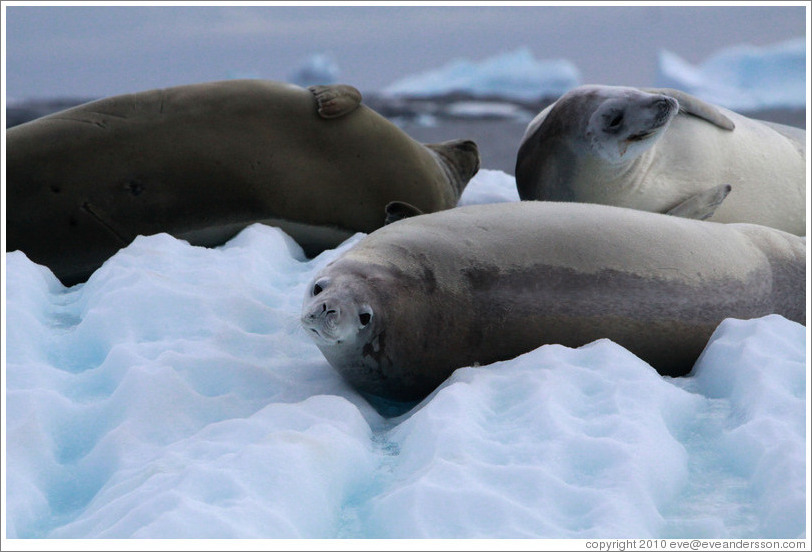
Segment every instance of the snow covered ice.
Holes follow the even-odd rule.
[[[621,347],[605,339],[577,349],[549,344],[510,361],[459,370],[426,400],[395,419],[384,417],[341,380],[299,326],[298,319],[306,285],[315,272],[361,237],[307,261],[294,241],[275,228],[255,224],[218,249],[196,248],[165,234],[140,238],[112,258],[85,284],[65,289],[49,271],[16,252],[7,254],[6,406],[7,410],[7,529],[9,538],[450,538],[801,537],[805,536],[806,402],[805,327],[775,315],[751,321],[727,320],[718,328],[690,378],[666,378]],[[462,204],[517,200],[513,177],[484,169],[468,186]]]

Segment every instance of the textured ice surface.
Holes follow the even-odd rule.
[[[307,262],[295,242],[276,229],[255,224],[218,249],[195,248],[166,234],[140,238],[109,260],[86,284],[64,289],[49,271],[17,252],[7,254],[6,422],[7,426],[7,528],[9,538],[138,537],[169,538],[500,537],[799,537],[805,534],[805,429],[806,403],[805,328],[775,315],[750,321],[727,320],[719,327],[690,378],[666,379],[620,346],[604,340],[576,349],[548,345],[510,361],[459,370],[430,397],[399,418],[384,418],[339,378],[297,324],[306,284],[315,272],[355,240]],[[482,171],[467,188],[463,203],[516,200],[514,179],[498,171]]]

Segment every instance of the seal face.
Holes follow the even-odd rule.
[[[362,104],[359,91],[348,85],[319,86],[306,89],[283,83],[255,80],[235,80],[191,85],[106,98],[54,114],[7,130],[7,250],[20,249],[35,262],[49,266],[65,284],[84,280],[109,257],[137,236],[165,232],[196,245],[210,246],[222,244],[247,225],[258,222],[278,226],[295,238],[309,256],[336,246],[356,232],[372,232],[387,221],[387,205],[393,202],[408,207],[400,212],[431,212],[454,207],[466,185],[479,169],[477,144],[466,140],[424,145],[415,141],[390,122]]]
[[[321,296],[316,302],[316,307],[305,315],[306,326],[313,334],[312,338],[326,346],[337,346],[349,340],[363,339],[363,334],[373,333],[375,325],[371,325],[374,317],[374,311],[371,306],[361,300],[364,295],[364,289],[359,289],[359,283],[349,279],[339,279],[338,286],[333,286],[333,281],[329,278],[322,278],[313,283],[311,290],[311,298]]]
[[[335,370],[362,392],[389,400],[408,401],[424,398],[457,368],[509,359],[551,342],[575,347],[606,337],[632,351],[664,375],[686,375],[723,318],[752,318],[777,313],[797,322],[805,322],[805,239],[763,226],[704,222],[622,208],[579,203],[519,202],[501,204],[467,206],[398,221],[372,233],[323,269],[312,281],[303,302],[301,324]]]
[[[646,94],[633,89],[625,90],[619,97],[604,94],[602,90],[597,89],[591,92],[594,101],[597,106],[587,121],[585,135],[595,153],[610,163],[620,163],[627,159],[634,159],[650,147],[659,138],[678,111],[678,102],[669,96]]]
[[[805,131],[752,119],[707,103],[678,90],[588,85],[571,90],[541,112],[528,126],[517,155],[516,174],[518,191],[521,199],[597,203],[720,222],[749,222],[767,225],[801,235],[805,233]]]

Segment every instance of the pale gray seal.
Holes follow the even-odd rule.
[[[541,112],[528,126],[517,155],[516,170],[517,186],[521,199],[599,203],[719,222],[746,222],[762,224],[800,235],[805,235],[806,176],[805,130],[756,120],[705,102],[678,90],[587,85],[571,90]]]
[[[282,83],[257,80],[236,80],[175,87],[107,98],[47,116],[7,130],[7,251],[21,249],[32,261],[49,266],[65,284],[84,280],[112,254],[138,236],[166,232],[196,245],[220,245],[250,223],[261,222],[281,227],[300,243],[309,256],[335,246],[356,232],[372,232],[393,215],[385,208],[392,202],[410,212],[431,212],[453,207],[480,164],[476,143],[463,140],[423,146],[387,120],[361,103],[361,95],[354,87],[343,85],[304,88]]]
[[[746,319],[777,313],[802,324],[805,318],[805,239],[761,225],[712,223],[623,208],[589,204],[530,201],[468,206],[401,220],[372,233],[320,271],[307,290],[300,321],[332,366],[356,388],[371,395],[402,401],[421,399],[458,368],[509,359],[548,343],[577,347],[601,338],[612,339],[652,365],[659,373],[677,377],[688,373],[717,325],[727,317]]]

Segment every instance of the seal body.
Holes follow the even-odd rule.
[[[64,283],[81,281],[119,249],[139,235],[166,232],[197,245],[213,246],[224,242],[250,223],[259,222],[281,226],[311,255],[335,246],[355,232],[370,232],[384,224],[387,204],[399,200],[427,213],[452,207],[480,164],[476,145],[468,140],[423,146],[360,102],[360,94],[349,86],[305,88],[270,81],[236,80],[176,87],[108,98],[75,107],[7,130],[7,250],[20,249],[34,261],[49,266]]]
[[[682,92],[669,89],[654,90],[606,86],[583,86],[570,91],[540,113],[528,127],[517,156],[516,173],[519,194],[522,199],[598,203],[722,222],[748,222],[766,225],[800,235],[805,235],[806,171],[805,130],[751,119],[726,109],[709,104]]]
[[[326,267],[315,278],[304,299],[302,323],[330,364],[360,391],[394,400],[422,399],[457,368],[509,359],[545,344],[557,343],[575,348],[601,338],[611,339],[650,363],[661,375],[687,375],[719,322],[728,317],[746,319],[776,313],[803,324],[805,317],[805,239],[761,225],[711,223],[622,208],[578,203],[516,202],[500,204],[468,206],[398,221],[371,234]]]

